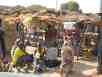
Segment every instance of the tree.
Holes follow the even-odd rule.
[[[61,5],[61,10],[64,11],[71,11],[71,12],[75,11],[75,12],[79,11],[80,6],[79,5],[77,2],[71,1],[66,3],[65,3]]]

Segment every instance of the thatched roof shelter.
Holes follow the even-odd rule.
[[[41,16],[37,16],[33,18],[36,18],[36,20],[49,23],[51,22],[57,23],[55,24],[60,23],[61,25],[62,21],[61,20],[54,16],[50,16],[45,15]],[[54,23],[52,23],[52,24],[53,24]]]
[[[70,13],[68,14],[63,16],[59,16],[58,18],[63,21],[80,21],[85,20],[98,21],[99,19],[97,15],[93,14],[86,14],[74,13]]]

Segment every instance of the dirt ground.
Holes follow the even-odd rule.
[[[95,60],[94,62],[79,60],[81,61],[75,62],[73,72],[71,75],[70,73],[68,77],[92,77],[93,72],[97,71],[96,70],[96,68],[97,64]],[[5,72],[0,72],[0,77],[61,77],[59,73],[55,72],[47,72],[40,74],[33,74],[19,73],[11,73],[7,72],[3,73]],[[102,75],[98,76],[95,77],[102,77]]]

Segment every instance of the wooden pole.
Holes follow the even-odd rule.
[[[99,30],[99,42],[98,55],[98,69],[97,67],[98,74],[102,74],[102,24],[101,24]],[[100,10],[99,17],[100,15],[100,20],[102,23],[102,0],[101,0],[100,6]]]
[[[59,9],[57,8],[58,6],[58,0],[56,0],[56,11]]]

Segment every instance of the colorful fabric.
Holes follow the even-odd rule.
[[[21,57],[17,60],[17,64],[23,64],[27,63],[31,62],[29,63],[33,62],[33,55],[25,55]]]
[[[17,60],[22,56],[26,55],[24,51],[18,47],[17,47],[14,52],[14,55],[12,57],[13,64],[16,64]]]
[[[41,60],[44,56],[46,52],[45,53],[45,48],[38,48],[36,54],[37,57],[38,55],[40,59],[41,57]]]

